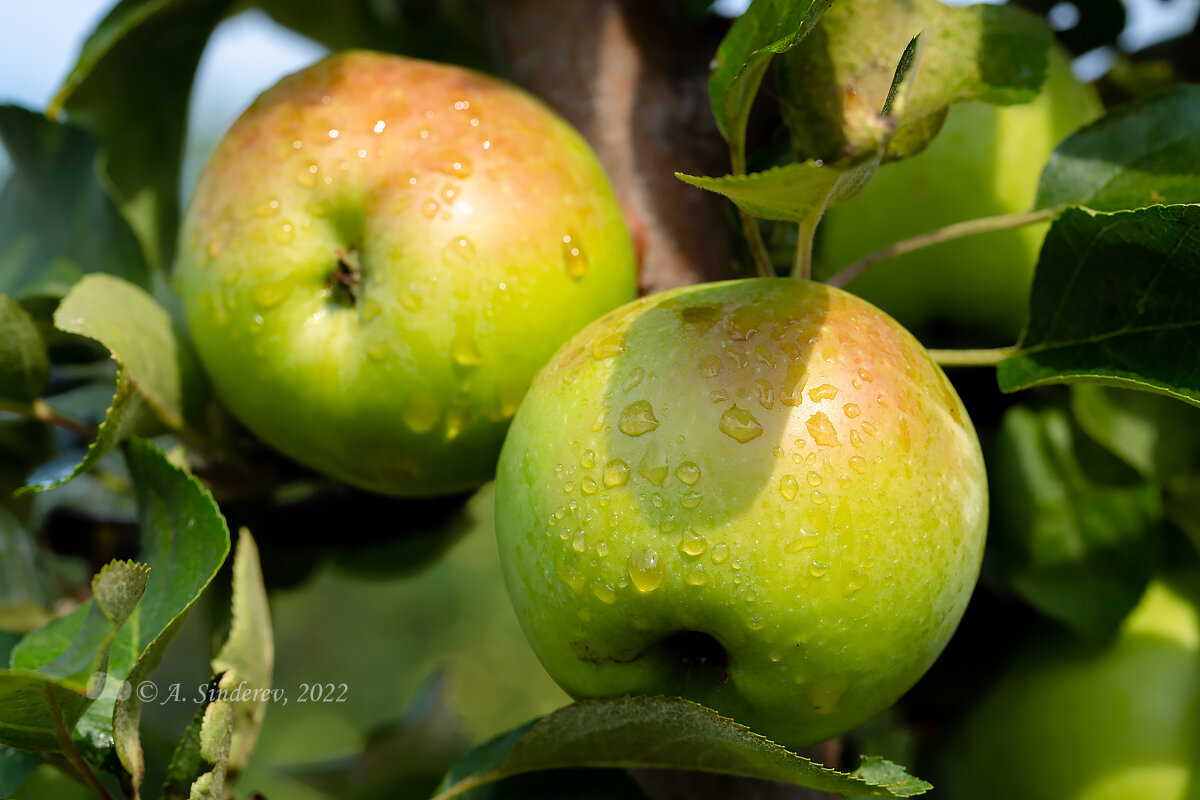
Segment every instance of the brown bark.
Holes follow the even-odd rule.
[[[708,65],[725,26],[718,20],[700,24],[683,16],[671,0],[575,0],[566,3],[543,0],[489,0],[488,9],[500,67],[509,78],[541,97],[579,129],[592,145],[609,174],[625,211],[639,256],[641,290],[648,293],[676,286],[732,277],[729,227],[724,199],[678,182],[674,172],[716,176],[729,172],[728,152],[713,120],[707,93]]]

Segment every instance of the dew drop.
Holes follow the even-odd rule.
[[[898,438],[898,444],[901,450],[907,452],[911,450],[911,438],[908,421],[905,417],[900,420],[900,432]]]
[[[425,217],[431,219],[436,215],[439,208],[439,205],[435,199],[427,199],[422,207],[422,212]]]
[[[796,478],[789,474],[782,477],[779,484],[779,491],[782,497],[789,502],[794,500],[797,495],[799,487]]]
[[[872,382],[872,376],[867,370],[863,368],[858,368],[857,373],[861,379],[865,382]]]
[[[685,571],[684,576],[685,583],[691,586],[703,586],[706,582],[706,576],[701,565],[697,564],[693,567]]]
[[[730,338],[736,341],[749,341],[757,332],[757,325],[759,313],[754,306],[743,306],[736,309],[729,317],[728,330]]]
[[[761,630],[765,624],[765,618],[759,616],[755,616],[748,621],[747,626],[752,630]]]
[[[602,360],[614,357],[624,352],[625,346],[625,338],[623,333],[611,333],[595,341],[592,348],[592,355],[595,360]]]
[[[594,596],[602,602],[606,604],[611,605],[615,603],[617,599],[617,593],[613,588],[599,581],[592,583],[591,589]]]
[[[482,363],[482,355],[477,345],[472,330],[472,326],[469,320],[459,320],[451,346],[452,356],[456,364],[465,367],[474,367]]]
[[[718,376],[723,368],[722,360],[719,356],[711,354],[701,358],[698,364],[699,371],[706,377],[710,378]]]
[[[643,368],[637,366],[633,371],[628,379],[623,386],[623,390],[628,393],[641,384],[645,376],[645,372]]]
[[[813,487],[819,486],[822,482],[821,476],[816,471],[809,471],[806,477],[808,484]]]
[[[814,490],[810,497],[813,504],[818,505],[823,505],[828,502],[828,498],[824,493],[818,490]]]
[[[273,238],[280,244],[288,244],[294,239],[294,229],[291,223],[285,221],[274,229]]]
[[[779,400],[785,405],[794,407],[803,404],[803,388],[807,380],[807,372],[802,362],[793,362],[788,366]]]
[[[473,420],[473,416],[468,406],[462,402],[456,402],[449,407],[446,412],[446,439],[450,440],[455,438],[470,426]]]
[[[596,544],[595,550],[597,555],[602,558],[606,557],[609,551],[608,544],[603,541]]]
[[[821,541],[821,534],[802,531],[798,537],[789,542],[785,549],[789,553],[798,553],[804,550],[813,548],[819,545]]]
[[[760,379],[756,382],[759,390],[758,395],[758,400],[761,406],[767,410],[772,410],[774,403],[774,399],[773,390],[770,384],[766,380]]]
[[[451,174],[461,179],[465,179],[471,175],[473,170],[472,163],[469,158],[462,156],[451,162],[450,167]]]
[[[741,409],[735,405],[725,411],[719,422],[719,430],[740,443],[746,443],[756,438],[762,434],[762,425],[748,410]]]
[[[648,453],[639,464],[639,473],[649,482],[657,487],[661,487],[669,472],[669,466],[665,463],[657,463]]]
[[[283,280],[278,282],[259,284],[253,289],[252,296],[256,304],[261,308],[268,308],[278,305],[290,295],[293,287],[291,281]]]
[[[585,477],[580,482],[580,486],[581,490],[584,494],[591,495],[595,494],[598,490],[597,482],[591,477]]]
[[[651,404],[645,400],[638,400],[628,405],[622,412],[617,428],[624,434],[635,437],[643,435],[656,429],[659,423],[654,414]]]
[[[724,544],[718,544],[712,550],[711,557],[712,563],[717,565],[721,564],[727,560],[729,555],[729,546]]]
[[[728,401],[728,392],[724,389],[718,389],[711,392],[709,396],[710,400],[715,403],[722,403]]]
[[[851,444],[856,448],[861,447],[863,443],[862,438],[857,430],[851,430],[849,436]]]
[[[628,563],[628,569],[629,575],[635,587],[639,592],[644,594],[652,591],[660,585],[665,575],[665,565],[660,563],[658,554],[655,550],[647,548],[637,548],[631,552]]]
[[[695,485],[701,479],[701,471],[699,467],[695,462],[689,461],[684,461],[679,464],[675,471],[676,477],[682,482],[689,486]]]
[[[628,482],[630,470],[629,465],[624,461],[620,459],[614,459],[605,464],[602,477],[602,482],[606,488],[611,488],[624,485]]]
[[[876,427],[872,423],[868,422],[863,422],[861,427],[862,427],[863,432],[873,437],[876,435],[877,431]]]
[[[689,528],[684,530],[680,544],[680,551],[688,556],[698,556],[703,554],[707,549],[707,542],[704,536]]]
[[[807,428],[814,441],[819,445],[826,446],[837,446],[838,442],[836,431],[826,415],[822,412],[818,412],[809,417],[806,423]]]
[[[848,463],[851,469],[860,474],[865,474],[866,470],[866,460],[861,456],[856,455],[849,458]],[[853,443],[856,432],[851,432],[851,439]]]
[[[473,243],[464,235],[450,240],[443,250],[443,259],[447,265],[465,264],[474,260],[476,256],[476,250]]]
[[[574,536],[572,542],[572,548],[577,552],[582,553],[586,551],[586,535],[584,531],[579,531]]]
[[[810,564],[808,572],[813,578],[820,578],[824,576],[828,573],[829,565],[814,561]]]
[[[580,459],[580,466],[586,469],[592,469],[595,465],[595,459],[596,455],[594,451],[589,449],[583,453]]]
[[[680,503],[683,508],[688,509],[696,508],[701,502],[703,498],[703,494],[693,491],[684,493],[681,497]]]
[[[843,406],[843,410],[846,417],[850,419],[856,418],[860,414],[860,410],[859,406],[853,403],[848,403]]]
[[[813,389],[809,390],[808,394],[811,400],[815,402],[826,400],[831,400],[835,399],[838,393],[838,388],[830,384],[824,384]]]
[[[599,411],[592,427],[592,432],[598,432],[603,430],[605,426],[608,413],[608,408],[604,407]]]
[[[562,236],[562,251],[565,270],[574,279],[582,278],[586,272],[588,264],[587,256],[577,234],[570,232]]]
[[[261,205],[258,210],[258,216],[265,218],[275,215],[279,211],[280,205],[278,198],[272,198]]]

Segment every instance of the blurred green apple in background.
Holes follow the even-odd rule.
[[[946,787],[954,798],[976,800],[1192,800],[1200,796],[1200,576],[1153,582],[1110,644],[1098,649],[1061,641],[1036,641],[1022,652],[967,717],[948,754]]]
[[[823,222],[817,250],[818,274],[827,275],[892,243],[951,224],[976,218],[1022,212],[1032,209],[1040,174],[1052,150],[1063,138],[1098,117],[1103,110],[1095,90],[1073,78],[1067,57],[1058,50],[1051,50],[1046,83],[1037,98],[1026,105],[998,106],[976,101],[953,106],[941,131],[927,148],[915,156],[883,166],[859,195],[829,210]],[[995,338],[978,344],[1013,344],[1024,321],[1028,293],[1047,223],[946,242],[880,263],[849,284],[848,288],[881,308],[921,336],[932,321],[945,321]]]
[[[799,747],[837,735],[892,704],[933,662],[955,629],[976,581],[988,518],[986,480],[976,434],[954,389],[916,340],[887,316],[847,292],[793,279],[757,279],[686,287],[639,300],[598,320],[566,344],[537,377],[509,432],[497,472],[496,526],[502,565],[519,620],[551,676],[575,698],[632,694],[679,695],[702,703],[788,746]]]
[[[404,497],[470,490],[491,478],[503,435],[533,375],[559,345],[593,318],[635,297],[635,264],[630,238],[606,175],[582,138],[544,105],[509,84],[458,68],[363,51],[331,56],[265,92],[226,133],[199,180],[183,223],[177,277],[195,347],[223,402],[258,437],[297,461],[362,488]]]

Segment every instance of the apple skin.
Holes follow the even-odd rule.
[[[925,672],[950,638],[974,588],[984,544],[987,512],[986,474],[974,428],[952,386],[916,340],[887,316],[855,296],[817,283],[788,279],[757,279],[685,287],[638,300],[604,316],[568,342],[536,377],[505,442],[497,473],[496,527],[502,566],[518,618],[550,675],[574,698],[643,694],[679,695],[700,702],[789,747],[800,747],[840,734],[891,704]]]
[[[584,139],[539,101],[502,81],[459,68],[362,51],[337,54],[280,81],[248,109],[220,142],[198,182],[183,223],[177,279],[195,347],[223,402],[256,436],[297,461],[364,489],[400,496],[435,495],[470,489],[491,479],[504,433],[533,375],[562,342],[599,315],[637,296],[633,246],[608,180]],[[358,269],[353,300],[338,279],[339,261]]]
[[[974,102],[953,106],[941,131],[926,149],[914,157],[883,166],[859,195],[829,210],[823,222],[817,255],[821,274],[828,274],[894,242],[962,221],[1031,210],[1042,168],[1057,143],[1077,129],[1099,117],[1103,109],[1094,88],[1074,79],[1066,55],[1054,48],[1050,54],[1047,83],[1031,103],[1007,107]],[[1024,321],[1029,288],[1048,223],[945,242],[877,264],[847,287],[878,306],[918,333],[938,318],[994,337],[997,345],[1014,343]]]
[[[1154,581],[1112,641],[1099,650],[1060,640],[1039,641],[1024,649],[969,714],[949,755],[946,785],[952,796],[980,800],[1184,800],[1195,797],[1200,784],[1200,574]]]

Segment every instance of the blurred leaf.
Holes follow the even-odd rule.
[[[1199,552],[1200,550],[1200,473],[1177,477],[1169,483],[1165,498],[1165,515],[1182,530]]]
[[[527,773],[473,789],[460,796],[473,800],[559,800],[564,797],[573,800],[646,800],[647,795],[629,774],[621,770],[559,769],[533,773]]]
[[[17,789],[27,776],[43,763],[43,759],[37,754],[0,746],[0,797],[10,797]]]
[[[78,60],[49,106],[51,117],[65,109],[70,120],[78,122],[99,140],[103,155],[102,168],[110,193],[139,238],[147,262],[160,268],[171,264],[178,221],[178,178],[192,82],[196,67],[212,30],[231,4],[231,0],[121,0],[99,24],[84,44]]]
[[[1126,27],[1126,9],[1122,0],[1088,0],[1084,2],[1072,3],[1079,21],[1069,29],[1056,31],[1057,39],[1074,54],[1079,55],[1099,47],[1115,44],[1118,36]],[[1060,0],[1014,0],[1015,4],[1029,9],[1044,16],[1054,7],[1059,5]]]
[[[642,767],[686,769],[746,776],[794,784],[842,794],[853,793],[876,797],[906,797],[920,794],[932,787],[899,770],[893,773],[873,764],[867,774],[843,774],[809,761],[702,706],[677,698],[653,697],[627,697],[614,699],[581,701],[564,708],[543,719],[517,729],[475,749],[448,773],[439,789],[438,800],[462,796],[481,786],[523,773],[579,767]],[[882,776],[879,784],[870,776]]]
[[[138,499],[142,537],[142,556],[155,570],[129,635],[121,638],[120,663],[109,667],[115,678],[137,685],[151,677],[191,607],[218,571],[229,551],[230,539],[225,522],[211,495],[188,473],[170,463],[163,452],[147,442],[134,439],[127,444],[127,456]],[[102,740],[106,731],[116,738],[112,745],[136,787],[143,781],[145,768],[138,727],[141,705],[137,692],[128,692],[105,700],[114,703],[92,731]]]
[[[1098,447],[1074,424],[1065,409],[1053,407],[1037,411],[1018,405],[1006,414],[989,477],[994,500],[990,544],[1017,593],[1043,613],[1063,623],[1085,637],[1097,640],[1107,638],[1136,603],[1155,568],[1155,536],[1160,510],[1157,492],[1124,464]]]
[[[103,187],[96,173],[97,147],[91,136],[76,127],[55,123],[38,114],[15,106],[0,105],[0,140],[12,160],[13,172],[0,193],[0,291],[15,297],[38,294],[63,295],[83,273],[108,272],[143,286],[149,285],[149,269],[133,232]]]
[[[113,561],[94,577],[92,584],[93,597],[90,603],[26,636],[12,651],[9,670],[0,670],[0,745],[36,750],[58,750],[57,719],[69,731],[105,686],[110,653],[119,631],[145,591],[148,570],[144,565],[127,562]]]
[[[353,48],[362,48],[457,64],[493,72],[489,28],[484,16],[484,3],[479,0],[344,0],[332,4],[323,0],[253,0],[252,4],[267,12],[275,21],[336,51]]]
[[[1200,206],[1169,206],[1098,214],[1070,207],[1052,225],[1042,249],[1032,289],[1028,321],[1017,351],[998,365],[999,387],[1007,393],[1043,384],[1086,381],[1156,392],[1200,405],[1200,360],[1190,356],[1200,351],[1200,306],[1193,301],[1200,293],[1200,238],[1194,234],[1200,223]]]
[[[36,556],[36,545],[31,535],[9,511],[0,505],[0,629],[10,630],[30,630],[48,621],[45,591],[40,579]],[[0,664],[7,663],[7,659],[0,656]],[[32,621],[34,625],[25,624]]]
[[[1162,483],[1174,476],[1200,470],[1200,409],[1167,397],[1148,393],[1116,389],[1093,384],[1079,384],[1072,387],[1071,406],[1080,426],[1096,441],[1149,479]]]
[[[424,800],[432,794],[445,774],[469,748],[468,741],[457,727],[452,710],[447,703],[445,674],[438,673],[428,680],[402,719],[382,726],[371,733],[361,754],[327,763],[307,765],[290,771],[297,779],[329,795],[348,800],[380,800],[396,798],[413,798]]]
[[[119,366],[162,421],[175,430],[183,428],[201,394],[197,387],[199,367],[183,336],[176,330],[169,315],[147,292],[121,279],[106,275],[91,275],[81,280],[59,306],[54,318],[56,328],[96,340],[108,349]]]
[[[274,662],[274,645],[268,604],[257,547],[249,531],[243,528],[239,534],[233,569],[232,623],[228,637],[212,664],[215,673],[223,673],[219,687],[228,691],[248,691],[259,699],[238,701],[234,705],[233,729],[227,768],[234,776],[242,771],[255,748],[269,696],[266,692],[271,688]]]
[[[30,402],[39,396],[48,379],[50,366],[44,341],[29,314],[19,304],[0,293],[0,401]]]
[[[1200,86],[1185,85],[1137,100],[1113,110],[1096,122],[1065,139],[1052,154],[1040,178],[1036,207],[1045,208],[1074,204],[1102,211],[1115,211],[1159,204],[1200,203]]]
[[[831,161],[876,148],[880,140],[878,117],[889,92],[897,59],[914,36],[923,31],[925,42],[918,77],[884,157],[884,162],[918,153],[940,129],[949,104],[971,100],[1002,104],[1027,102],[1034,98],[1045,79],[1051,32],[1041,20],[1017,8],[989,5],[953,8],[932,0],[897,3],[887,0],[848,0],[832,5],[813,34],[780,60],[780,106],[797,150],[803,158]]]
[[[169,764],[163,790],[163,800],[186,800],[190,797],[191,785],[197,776],[206,771],[200,748],[200,732],[207,712],[207,705],[198,711],[175,749]]]
[[[756,0],[733,24],[719,46],[713,64],[709,84],[710,100],[718,127],[730,146],[734,174],[745,170],[745,132],[751,108],[766,70],[775,54],[786,52],[811,33],[832,0]]]

